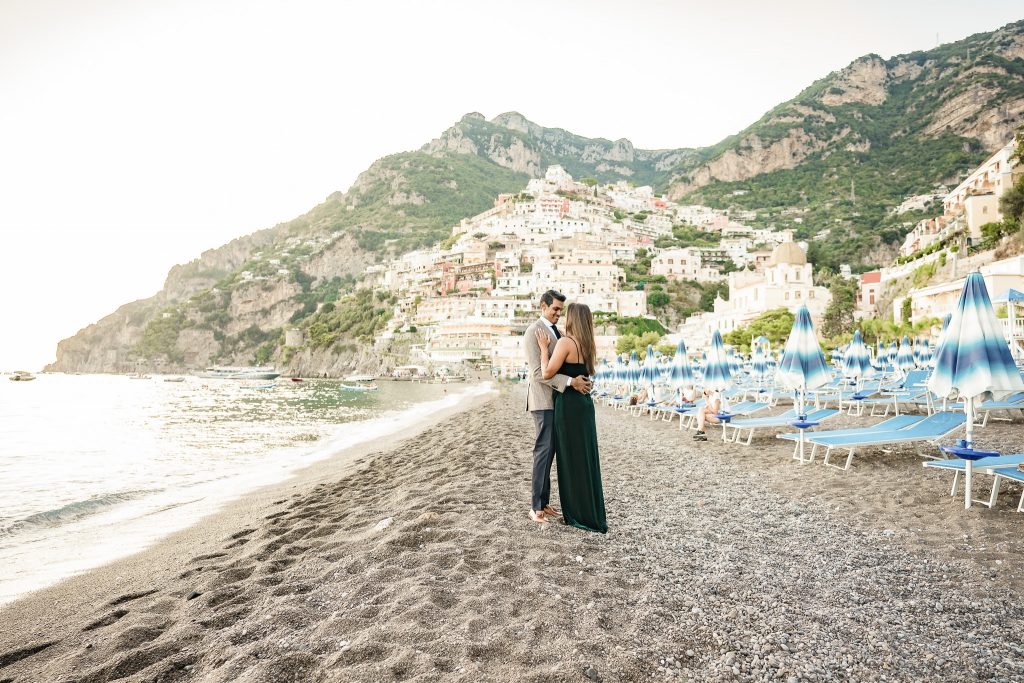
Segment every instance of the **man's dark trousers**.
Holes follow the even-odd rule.
[[[549,410],[532,411],[537,434],[533,454],[532,487],[532,510],[539,511],[549,505],[550,497],[550,473],[556,450],[554,431],[554,410]]]

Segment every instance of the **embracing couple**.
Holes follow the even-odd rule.
[[[596,360],[593,320],[589,307],[576,303],[565,305],[566,296],[550,289],[541,296],[541,317],[526,330],[524,340],[530,374],[526,409],[532,414],[536,429],[536,438],[533,455],[531,519],[541,525],[560,515],[566,524],[590,531],[607,532],[597,439],[594,405],[590,395]],[[557,462],[559,497],[562,509],[561,516],[550,504],[550,469],[555,458]],[[564,312],[566,320],[564,331],[556,326]]]

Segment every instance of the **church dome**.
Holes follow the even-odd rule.
[[[776,265],[783,264],[803,265],[807,263],[806,253],[794,242],[790,241],[780,243],[773,251],[771,258],[772,264]]]

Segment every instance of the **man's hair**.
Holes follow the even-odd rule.
[[[546,306],[551,306],[556,299],[561,302],[565,302],[567,297],[556,290],[551,289],[543,293],[541,297],[541,303]]]

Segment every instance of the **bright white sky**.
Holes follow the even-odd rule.
[[[421,146],[470,110],[492,116],[515,109],[538,123],[593,137],[628,138],[640,148],[707,146],[741,129],[815,80],[869,52],[891,56],[991,30],[1024,16],[1019,0],[994,0],[967,10],[963,2],[940,0],[839,2],[738,0],[730,2],[568,0],[503,2],[349,2],[162,0],[0,0],[0,231],[4,257],[0,272],[0,370],[39,368],[53,359],[57,341],[130,301],[159,291],[168,269],[230,239],[299,215],[336,190],[344,190],[376,157]]]

